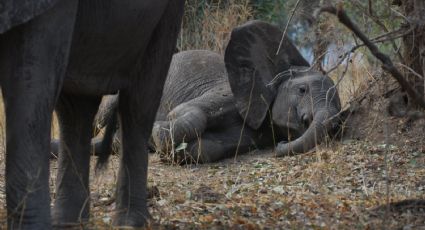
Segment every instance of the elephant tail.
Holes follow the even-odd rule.
[[[98,157],[96,165],[96,170],[104,169],[113,151],[112,149],[114,137],[117,129],[117,108],[113,109],[113,110],[109,120],[106,124],[105,132],[103,138],[94,138],[92,141],[92,149],[93,147],[95,153]]]

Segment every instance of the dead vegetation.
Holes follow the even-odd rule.
[[[250,0],[213,0],[209,1],[205,0],[188,0],[186,3],[185,12],[182,29],[180,35],[177,46],[179,50],[207,49],[223,54],[230,36],[230,31],[235,27],[251,19],[253,11],[249,4]]]
[[[398,87],[397,83],[375,66],[369,63],[362,53],[356,53],[331,73],[336,83],[344,106],[350,113],[343,129],[343,136],[306,154],[275,159],[272,149],[254,151],[242,156],[212,164],[183,166],[164,164],[156,154],[150,155],[149,174],[150,199],[149,204],[152,216],[151,229],[425,229],[425,209],[421,200],[425,200],[425,120],[421,117],[412,120],[409,116],[393,117],[388,110],[392,94]],[[230,29],[250,18],[252,14],[248,4],[231,4],[232,8],[221,9],[213,3],[203,10],[204,16],[194,24],[196,32],[184,27],[179,43],[180,49],[207,48],[223,53]],[[95,157],[93,157],[91,177],[91,221],[85,227],[92,229],[112,229],[111,223],[114,207],[114,191],[118,168],[119,156],[114,155],[105,172],[100,175],[94,173]],[[0,206],[0,230],[6,227],[4,174],[5,154],[0,154]],[[56,162],[52,160],[51,189],[53,200],[56,169]],[[199,34],[195,40],[205,43],[193,43],[191,33]],[[192,19],[194,12],[189,10],[185,20]],[[0,152],[4,153],[4,138],[1,138]],[[0,124],[4,134],[4,120]]]

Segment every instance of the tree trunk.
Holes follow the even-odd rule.
[[[403,55],[405,63],[408,66],[419,75],[424,76],[425,70],[425,1],[421,0],[405,0],[399,2],[405,14],[409,21],[409,26],[414,29],[412,34],[403,38]],[[405,75],[414,86],[417,90],[423,94],[425,93],[425,79],[421,78],[405,68]],[[415,105],[412,106],[416,107]]]

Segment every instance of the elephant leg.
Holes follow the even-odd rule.
[[[167,153],[171,151],[175,146],[172,145],[184,142],[189,142],[196,139],[203,133],[207,126],[207,116],[203,110],[197,106],[191,106],[189,101],[178,106],[170,112],[168,116],[170,120],[166,121],[159,121],[155,122],[152,133],[153,140],[156,150],[160,152]]]
[[[58,162],[58,171],[56,181],[56,196],[52,215],[54,225],[59,226],[77,224],[87,221],[89,216],[89,192],[90,144],[93,131],[92,124],[102,97],[92,96],[85,96],[73,95],[62,93],[59,98],[56,108],[60,127],[60,152]]]
[[[9,229],[47,229],[51,228],[49,181],[49,156],[50,128],[54,106],[61,89],[67,62],[78,1],[60,1],[48,11],[26,23],[16,27],[0,35],[0,80],[5,103],[6,123],[6,188],[7,220]]]
[[[107,161],[112,152],[114,138],[116,133],[117,115],[114,111],[114,118],[111,117],[111,121],[106,125],[105,132],[103,136],[97,136],[91,140],[91,146],[90,150],[93,153],[89,155],[94,155],[99,157],[98,162],[99,165],[104,165]],[[50,145],[50,158],[53,159],[58,158],[60,149],[60,139],[52,139]]]
[[[255,143],[254,139],[256,132],[246,127],[241,137],[241,126],[234,126],[225,130],[215,131],[207,131],[201,136],[203,137],[189,143],[185,151],[179,152],[180,164],[195,163],[206,163],[215,162],[227,158],[233,157],[237,154],[241,154],[249,151],[250,149],[255,147]]]
[[[162,17],[152,35],[148,46],[143,55],[136,65],[132,72],[131,76],[134,80],[130,88],[120,91],[119,100],[119,113],[121,129],[121,156],[116,193],[116,214],[113,221],[113,225],[124,226],[131,226],[136,227],[145,225],[150,217],[147,207],[147,175],[148,159],[147,144],[151,133],[157,110],[159,106],[164,85],[172,55],[174,51],[183,13],[183,0],[169,1]]]
[[[155,106],[146,101],[145,105],[139,104],[130,99],[123,92],[120,96],[120,111],[121,145],[120,164],[116,194],[116,214],[114,218],[114,225],[121,226],[143,226],[150,217],[147,209],[146,202],[147,169],[148,163],[147,142],[152,125],[154,116]]]

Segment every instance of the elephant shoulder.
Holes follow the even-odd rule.
[[[187,94],[187,96],[191,95],[196,97],[201,95],[205,92],[209,91],[209,89],[222,82],[227,81],[226,72],[222,56],[214,52],[206,50],[189,50],[180,52],[174,55],[170,66],[166,82],[164,88],[164,92],[167,92],[175,94]]]
[[[35,17],[43,13],[52,7],[59,0],[2,0],[0,3],[0,33],[3,33],[14,27],[29,21]]]
[[[172,68],[179,76],[183,73],[187,74],[191,77],[198,75],[206,71],[210,71],[215,73],[220,72],[224,72],[224,61],[222,55],[219,54],[212,51],[206,50],[188,50],[184,51],[174,54],[171,64],[170,69]]]

